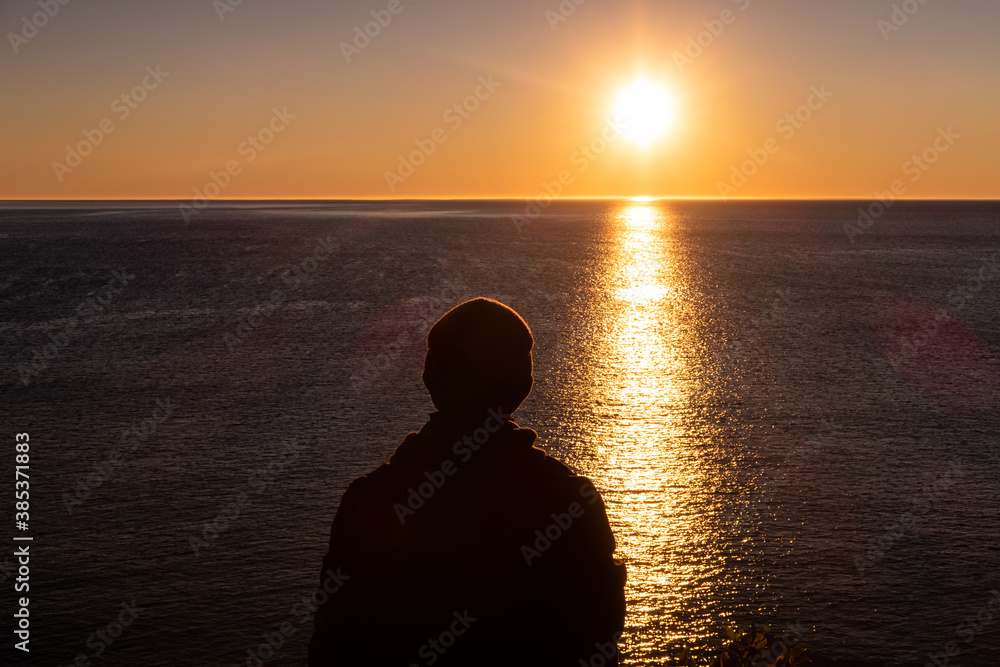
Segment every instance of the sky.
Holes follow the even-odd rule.
[[[994,0],[686,0],[371,0],[332,2],[313,0],[4,0],[1,7],[0,199],[84,199],[533,197],[549,192],[566,197],[736,197],[871,198],[886,191],[905,198],[1000,198],[994,157],[1000,152],[1000,39],[1000,4]],[[661,139],[645,147],[627,137],[614,105],[621,91],[640,78],[664,88],[673,103],[672,121]]]

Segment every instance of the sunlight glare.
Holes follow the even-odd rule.
[[[675,110],[673,101],[665,88],[661,85],[644,79],[640,79],[624,90],[619,96],[615,106],[615,119],[622,124],[625,136],[646,148],[662,136],[673,121]]]

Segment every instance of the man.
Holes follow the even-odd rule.
[[[532,389],[531,332],[518,313],[495,301],[480,298],[461,304],[444,315],[430,330],[423,379],[437,410],[418,433],[409,433],[387,464],[353,482],[345,493],[332,526],[329,550],[323,561],[321,585],[335,591],[317,611],[309,653],[310,667],[337,665],[411,666],[416,665],[535,665],[547,667],[618,664],[617,640],[624,627],[625,564],[613,558],[615,543],[600,495],[591,483],[533,445],[536,432],[520,428],[509,418]]]

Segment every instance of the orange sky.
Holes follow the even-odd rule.
[[[203,0],[166,3],[95,0],[65,4],[33,30],[27,23],[40,11],[36,1],[10,0],[0,10],[4,32],[0,199],[191,198],[215,180],[207,196],[223,198],[530,197],[563,176],[562,196],[574,197],[869,197],[899,181],[913,198],[1000,198],[994,163],[1000,148],[998,72],[1000,3],[983,0],[908,5],[916,12],[894,15],[893,2],[765,2],[758,0],[647,2],[607,0],[480,1],[384,0],[356,3],[245,0],[235,7]],[[676,97],[677,119],[664,139],[645,150],[606,129],[617,93],[639,75],[662,83]],[[368,21],[380,20],[369,43],[345,49]],[[412,172],[399,163],[422,145],[428,154]],[[778,123],[798,110],[800,120]],[[912,160],[926,152],[927,165]]]

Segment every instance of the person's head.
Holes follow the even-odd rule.
[[[524,320],[512,309],[492,299],[477,298],[454,307],[432,326],[427,337],[427,354],[422,378],[436,407],[444,413],[471,414],[498,407],[508,414],[512,413],[529,394],[532,384],[532,334]]]

